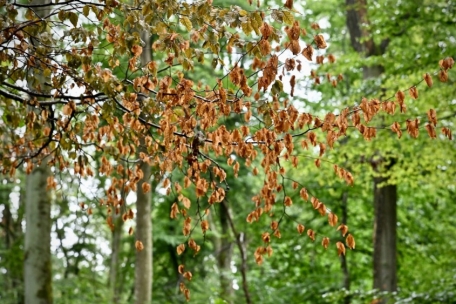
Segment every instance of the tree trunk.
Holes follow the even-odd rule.
[[[376,177],[374,180],[374,202],[375,212],[374,235],[374,288],[383,291],[394,292],[397,288],[397,283],[396,270],[397,266],[396,249],[396,234],[397,212],[396,206],[397,198],[397,185],[386,185],[379,187],[379,185],[388,181],[388,177]]]
[[[51,209],[51,199],[47,187],[47,178],[51,176],[50,168],[47,165],[48,159],[41,159],[41,164],[35,164],[34,168],[26,178],[26,188],[25,211],[26,224],[24,254],[24,293],[25,303],[42,304],[49,304],[53,302],[52,291],[51,252],[50,247],[51,239],[50,235],[52,226],[50,213]],[[37,89],[48,94],[45,84],[48,77],[44,76],[42,69],[37,68],[32,71],[37,82],[31,90]],[[45,19],[50,12],[49,7],[37,7],[34,11],[39,17]],[[30,4],[34,5],[47,4],[50,0],[33,0]],[[32,45],[42,43],[37,39],[31,38]]]
[[[373,288],[382,291],[392,292],[397,290],[397,281],[396,274],[397,270],[396,247],[396,227],[397,217],[396,213],[397,191],[397,185],[388,185],[388,171],[394,163],[384,167],[381,163],[373,163],[377,172],[381,177],[374,177],[374,208],[375,212],[374,237],[374,244],[373,271],[374,281]],[[351,44],[356,51],[363,54],[367,57],[374,55],[379,55],[383,54],[388,44],[388,38],[381,42],[380,46],[376,46],[372,37],[366,27],[369,22],[367,16],[367,0],[346,0],[347,10],[347,25],[350,34]],[[377,65],[363,68],[363,75],[364,79],[374,78],[380,76],[384,71],[383,66]],[[385,303],[385,298],[378,303]]]
[[[25,295],[25,302],[36,304],[48,304],[53,302],[52,297],[51,255],[50,246],[51,221],[50,212],[51,201],[49,193],[46,189],[47,183],[47,177],[50,176],[50,170],[43,161],[43,165],[34,169],[26,178],[26,220],[25,243],[24,277]]]
[[[340,257],[341,263],[341,267],[343,274],[343,285],[344,289],[348,292],[350,289],[350,278],[347,261],[347,257],[345,255],[341,255]],[[347,204],[348,196],[348,192],[344,191],[342,195],[342,223],[348,225],[348,209]],[[348,295],[344,297],[344,304],[348,304],[352,301],[350,295]]]
[[[232,292],[233,292],[231,279],[229,274],[231,270],[232,252],[233,244],[230,240],[229,231],[230,229],[229,224],[227,204],[220,204],[220,213],[221,233],[218,260],[218,265],[220,273],[221,298],[228,303],[232,303]]]
[[[152,171],[150,165],[145,162],[140,162],[140,168],[143,173],[143,178],[138,182],[137,189],[137,199],[136,206],[137,210],[136,219],[136,240],[141,241],[143,245],[143,250],[136,252],[135,283],[135,304],[147,304],[151,302],[152,296],[152,241],[151,208],[151,196],[150,189],[146,194],[142,186],[144,182],[150,185],[150,179]],[[143,32],[142,38],[145,42],[145,46],[141,55],[141,65],[144,65],[151,60],[151,40],[149,35]],[[147,153],[147,149],[144,145],[145,143],[142,138],[139,152]]]
[[[122,233],[123,221],[120,215],[116,215],[114,210],[111,215],[112,217],[112,222],[114,226],[112,228],[111,254],[110,266],[109,279],[109,286],[111,294],[112,303],[116,304],[120,302],[120,290],[118,282],[118,270],[119,268]]]
[[[3,238],[5,249],[3,257],[7,260],[11,257],[23,254],[22,238],[23,232],[21,227],[23,208],[23,197],[20,197],[17,211],[18,215],[15,219],[11,211],[11,207],[12,203],[9,197],[12,191],[14,184],[9,181],[4,185],[0,185],[0,202],[3,206],[3,210],[0,225],[3,231],[0,232],[0,238]],[[22,260],[17,260],[14,262],[4,264],[5,270],[4,276],[5,280],[3,288],[14,299],[16,304],[23,304],[24,300],[23,277],[24,277],[23,270],[24,266]]]
[[[136,206],[137,210],[136,219],[136,240],[141,241],[144,248],[140,251],[136,251],[135,284],[135,304],[147,304],[151,302],[152,292],[152,236],[151,213],[151,192],[145,193],[141,187],[143,183],[150,183],[149,179],[151,175],[151,166],[143,161],[140,166],[145,176],[138,182],[137,193],[137,199]]]

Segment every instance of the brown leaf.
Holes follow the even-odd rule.
[[[312,241],[315,241],[315,233],[312,229],[308,229],[307,231],[307,235],[308,235],[311,240],[312,238]]]
[[[135,243],[135,247],[137,251],[142,251],[144,248],[143,243],[141,241],[137,240]]]
[[[398,103],[400,103],[400,104],[404,102],[405,98],[405,96],[404,92],[400,91],[399,90],[396,94],[396,98]]]
[[[293,7],[293,0],[286,0],[285,4],[284,5],[285,7],[291,10]]]
[[[444,59],[439,61],[439,64],[445,71],[452,68],[454,64],[454,61],[452,57],[448,57]]]
[[[181,263],[178,267],[178,271],[181,275],[184,271],[184,265],[182,264]]]
[[[327,45],[323,36],[324,35],[319,34],[314,37],[314,40],[316,44],[319,49],[324,49],[328,46]]]
[[[307,59],[307,60],[312,61],[313,52],[313,48],[312,46],[308,44],[303,50],[301,54]]]
[[[209,224],[207,220],[203,220],[201,223],[201,227],[204,234],[209,228]]]
[[[347,238],[346,236],[346,241],[347,247],[348,247],[353,250],[354,248],[355,250],[355,242],[354,237],[350,234],[348,234]]]
[[[437,120],[436,111],[433,109],[429,109],[429,111],[427,113],[428,118],[429,122],[435,126],[437,125]]]
[[[394,122],[391,127],[391,130],[397,134],[398,138],[401,138],[402,134],[401,128],[398,122]]]
[[[301,224],[298,224],[297,226],[297,230],[299,234],[302,234],[305,230],[305,226]]]
[[[271,229],[274,230],[278,229],[279,223],[276,221],[272,221],[270,227],[271,225]]]
[[[425,127],[427,131],[429,136],[433,139],[436,138],[436,132],[434,127],[430,124],[426,124]]]
[[[190,301],[190,290],[186,288],[183,292],[187,302]]]
[[[345,247],[343,243],[341,242],[337,242],[336,245],[339,257],[342,253],[342,255],[345,255]]]
[[[143,182],[142,185],[143,194],[144,193],[148,193],[151,189],[151,185],[147,182]]]
[[[192,273],[188,271],[187,271],[183,273],[183,277],[190,281],[192,278]]]
[[[344,224],[341,224],[337,229],[338,232],[340,230],[342,234],[342,236],[345,236],[347,234],[348,230],[348,226]]]
[[[418,92],[416,87],[412,87],[409,89],[409,93],[410,95],[413,99],[417,99],[418,97]]]
[[[138,45],[133,45],[135,46],[132,46],[131,50],[134,56],[140,56],[143,50],[143,48],[142,47]]]
[[[431,75],[428,73],[427,73],[423,75],[423,77],[425,81],[428,86],[428,87],[432,87],[433,83],[433,81]]]
[[[274,231],[273,235],[278,238],[281,238],[281,233],[279,229],[278,229]]]
[[[293,204],[291,198],[287,196],[286,196],[284,200],[284,205],[288,207],[289,207]]]
[[[440,70],[439,75],[439,80],[442,82],[447,82],[448,80],[448,74],[446,70]]]
[[[302,188],[300,191],[300,196],[303,200],[308,201],[309,196],[308,195],[307,190],[306,188]]]
[[[452,135],[452,131],[448,128],[447,127],[443,127],[442,130],[442,134],[443,134],[450,140],[454,139],[453,138]]]
[[[334,227],[337,224],[338,220],[338,219],[337,215],[331,212],[328,215],[328,221],[330,225],[330,226]]]
[[[318,207],[318,210],[321,216],[327,215],[326,214],[327,210],[325,205],[322,203],[320,203]]]
[[[324,237],[322,241],[322,246],[326,249],[328,248],[330,241],[331,240],[327,237]]]
[[[418,137],[419,131],[419,119],[417,118],[414,120],[407,119],[406,122],[407,131],[411,137],[416,138]]]

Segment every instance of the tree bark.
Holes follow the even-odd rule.
[[[19,198],[18,215],[15,219],[11,211],[11,202],[9,196],[11,193],[14,186],[9,180],[6,185],[0,185],[0,201],[4,208],[2,214],[0,224],[1,230],[0,235],[4,242],[5,250],[4,258],[7,260],[11,256],[23,253],[22,238],[23,233],[21,223],[22,223],[23,205],[23,196]],[[6,271],[5,275],[4,290],[11,294],[16,304],[24,304],[23,271],[24,266],[22,260],[11,263],[5,263],[4,266]]]
[[[341,263],[341,267],[343,274],[343,285],[344,289],[348,292],[350,289],[350,278],[347,261],[347,257],[345,255],[341,255],[340,257]],[[342,223],[348,225],[348,207],[347,209],[348,192],[344,191],[342,195]],[[344,304],[348,304],[352,301],[350,295],[348,295],[344,297]]]
[[[51,201],[49,193],[46,189],[47,183],[47,177],[50,176],[50,170],[43,161],[43,165],[34,169],[26,178],[26,220],[25,243],[24,277],[25,297],[25,303],[44,304],[49,304],[53,302],[52,295],[51,257],[50,244],[51,222],[50,211]]]
[[[137,199],[136,206],[137,210],[136,219],[136,240],[141,241],[144,248],[140,251],[136,251],[135,284],[135,304],[146,304],[150,303],[152,296],[152,236],[151,213],[151,192],[145,193],[144,192],[141,186],[144,183],[150,183],[149,179],[151,175],[151,166],[143,161],[140,166],[145,176],[138,182],[137,193]]]
[[[241,274],[242,278],[242,286],[244,293],[245,303],[250,304],[252,303],[252,301],[249,290],[247,278],[247,253],[246,242],[244,233],[238,233],[235,227],[234,223],[230,214],[229,209],[225,200],[223,200],[221,204],[225,205],[226,215],[229,225],[233,234],[236,239],[236,243],[240,253],[241,262],[240,269]]]
[[[143,178],[138,182],[137,189],[137,199],[136,206],[137,210],[136,219],[136,240],[141,241],[143,245],[143,250],[136,252],[135,283],[135,304],[147,304],[151,302],[152,296],[152,246],[151,201],[151,195],[150,191],[145,193],[142,186],[144,182],[150,184],[150,178],[152,173],[151,166],[145,162],[140,162],[140,168],[143,173]],[[151,40],[149,35],[143,32],[142,36],[145,46],[141,55],[141,65],[144,65],[151,60]],[[139,152],[147,153],[147,149],[144,145],[144,141],[142,138]],[[151,187],[153,192],[153,187]]]
[[[389,181],[387,177],[376,177],[374,180],[374,202],[375,212],[374,235],[374,289],[391,292],[396,291],[397,287],[397,283],[396,270],[397,266],[396,249],[396,234],[397,212],[396,206],[397,198],[397,185],[384,185],[380,187],[378,186]]]
[[[26,194],[25,205],[26,223],[24,253],[24,293],[25,303],[42,304],[49,304],[53,302],[52,289],[51,252],[50,247],[51,239],[50,235],[52,226],[50,213],[51,209],[51,199],[49,191],[47,191],[47,178],[51,176],[50,168],[47,166],[48,158],[43,158],[40,164],[35,164],[34,168],[26,178]],[[37,82],[32,90],[38,89],[47,94],[45,83],[48,77],[45,77],[42,70],[38,68],[32,70],[35,78]],[[41,18],[45,19],[50,12],[49,7],[38,7],[34,12]],[[46,4],[50,0],[35,0],[30,3],[34,5]],[[40,43],[39,39],[31,38],[31,44]]]
[[[383,159],[380,163],[372,163],[380,177],[374,177],[374,209],[375,211],[373,272],[374,280],[373,288],[382,291],[392,292],[397,290],[396,229],[397,216],[396,213],[397,191],[397,186],[388,184],[388,171],[394,163],[394,160],[389,166],[382,166]],[[347,10],[347,25],[350,35],[351,43],[354,49],[366,57],[374,55],[380,55],[384,53],[388,44],[389,40],[385,39],[378,47],[366,27],[369,23],[367,15],[367,0],[346,0]],[[384,72],[384,68],[380,64],[375,66],[363,67],[363,75],[364,79],[374,78],[379,76]],[[386,299],[382,299],[379,303],[385,303]]]
[[[221,233],[218,259],[218,265],[220,273],[221,298],[228,303],[232,303],[232,291],[233,293],[232,283],[229,274],[231,270],[232,253],[233,245],[230,239],[229,232],[230,230],[228,216],[228,208],[226,204],[220,204],[220,213]]]
[[[109,286],[111,294],[111,301],[115,304],[120,303],[120,290],[118,282],[118,272],[119,266],[120,256],[122,233],[123,221],[120,215],[116,215],[114,210],[111,214],[113,226],[112,230],[111,253],[110,267],[109,278]]]

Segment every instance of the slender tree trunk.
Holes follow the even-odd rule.
[[[142,187],[143,183],[150,184],[150,178],[152,173],[151,166],[145,162],[140,162],[140,168],[143,173],[143,178],[138,182],[137,189],[137,199],[136,206],[137,210],[136,221],[136,240],[141,241],[143,245],[143,250],[136,252],[135,283],[135,304],[147,304],[151,302],[152,296],[152,240],[151,195],[150,190],[146,193]],[[145,46],[141,55],[141,64],[144,65],[151,60],[151,41],[150,37],[147,33],[143,33],[142,38],[145,43]],[[145,142],[142,138],[139,151],[147,154],[147,150],[145,146]],[[153,187],[151,187],[153,192]]]
[[[225,213],[230,227],[233,234],[236,239],[236,243],[240,253],[241,262],[240,267],[240,271],[242,279],[242,286],[244,294],[245,299],[245,303],[249,304],[253,303],[250,295],[248,283],[247,278],[247,245],[246,238],[244,233],[238,233],[236,229],[228,208],[226,201],[224,200],[221,204],[225,205]]]
[[[25,204],[26,224],[24,254],[24,293],[25,303],[42,304],[49,304],[53,302],[52,289],[51,252],[50,247],[51,239],[50,235],[52,226],[50,213],[51,209],[51,200],[49,192],[47,190],[47,178],[51,176],[50,168],[47,165],[48,159],[46,158],[41,160],[41,164],[35,164],[34,168],[26,178],[26,193]],[[45,82],[47,79],[40,68],[37,68],[32,71],[36,82],[33,81],[31,89],[47,93]],[[39,17],[45,19],[48,15],[50,11],[48,7],[37,7],[34,11]],[[33,0],[30,4],[35,5],[45,4],[51,2],[48,0]],[[39,39],[31,38],[32,45],[36,43],[40,44]],[[47,27],[43,27],[45,32]]]
[[[8,259],[7,255],[10,256],[22,252],[18,245],[22,242],[21,238],[22,234],[21,224],[22,220],[20,215],[15,219],[11,211],[11,203],[9,197],[10,194],[14,185],[9,182],[5,185],[0,185],[0,204],[2,204],[4,208],[2,214],[0,225],[3,231],[0,234],[3,239],[6,253],[5,258]],[[24,295],[23,284],[23,265],[22,261],[16,261],[16,262],[4,264],[6,272],[4,276],[5,280],[3,288],[16,300],[15,304],[20,304],[24,303],[23,293]],[[21,213],[21,205],[17,213]],[[20,198],[19,204],[21,204],[21,200]]]
[[[373,288],[382,291],[392,292],[396,291],[397,285],[396,232],[396,225],[397,217],[396,213],[397,191],[397,186],[388,184],[388,171],[394,163],[394,162],[387,166],[382,165],[381,162],[372,164],[375,168],[380,177],[374,177],[374,207],[375,213],[374,236],[374,245],[373,270],[374,281]],[[367,0],[346,0],[347,10],[347,25],[350,34],[351,44],[356,51],[367,57],[374,55],[379,55],[383,54],[389,42],[388,39],[383,40],[378,47],[366,27],[369,22],[367,16]],[[384,71],[383,66],[377,65],[363,68],[363,73],[364,79],[374,78],[380,76]],[[385,303],[385,299],[378,303]]]
[[[341,267],[343,274],[343,286],[347,292],[350,290],[350,278],[347,261],[347,257],[345,255],[341,255],[340,257],[341,263]],[[342,195],[342,223],[348,225],[348,207],[347,209],[348,192],[344,191]],[[348,295],[344,297],[344,304],[349,304],[351,301],[351,297]]]
[[[109,286],[111,294],[112,303],[116,304],[120,302],[120,294],[121,294],[118,282],[118,271],[119,267],[122,233],[123,221],[120,216],[115,214],[115,211],[113,211],[111,216],[113,225],[111,247],[110,273],[109,274]]]
[[[397,212],[396,206],[397,198],[397,185],[385,185],[378,187],[383,183],[388,182],[388,177],[376,177],[374,180],[374,201],[375,213],[374,236],[374,289],[391,292],[397,290],[397,283],[396,270],[397,266],[396,249],[396,234]]]
[[[25,293],[25,302],[36,304],[49,304],[53,302],[52,297],[51,255],[50,246],[51,219],[50,214],[51,199],[48,191],[46,191],[47,181],[47,177],[50,176],[50,170],[43,161],[43,165],[34,169],[26,178],[26,221],[25,244],[24,277]]]
[[[151,213],[151,192],[145,193],[144,192],[141,186],[144,183],[150,183],[151,169],[150,165],[142,161],[140,167],[144,174],[144,177],[139,181],[137,189],[137,199],[136,206],[137,210],[136,221],[136,239],[142,242],[144,248],[140,251],[136,251],[135,284],[135,304],[146,304],[150,303],[152,296],[152,236]]]
[[[220,204],[220,212],[221,234],[219,245],[218,265],[220,273],[221,297],[224,300],[228,303],[232,303],[232,293],[233,291],[232,284],[229,273],[230,273],[231,269],[232,254],[233,244],[230,239],[229,233],[230,229],[229,225],[227,204]]]

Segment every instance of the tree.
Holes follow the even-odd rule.
[[[141,160],[141,164],[139,168],[143,176],[138,183],[141,186],[137,188],[137,200],[136,205],[137,209],[136,224],[137,251],[136,256],[135,283],[135,296],[137,304],[145,304],[150,303],[152,296],[152,251],[151,198],[149,192],[152,187],[149,182],[152,173],[151,166],[147,163],[148,153],[147,148],[143,148],[145,143],[145,139],[141,137],[141,147],[139,150],[139,157]],[[145,43],[145,49],[140,55],[141,63],[144,65],[151,61],[151,41],[149,32],[142,35],[142,39]]]
[[[3,157],[0,168],[4,174],[12,174],[26,162],[28,171],[47,158],[49,166],[61,171],[70,169],[83,179],[95,176],[94,163],[89,160],[96,151],[102,155],[97,174],[106,176],[112,181],[105,198],[99,199],[111,219],[117,213],[125,220],[131,219],[132,212],[125,198],[128,193],[142,187],[138,182],[147,177],[143,163],[147,159],[158,168],[156,174],[162,178],[161,190],[175,194],[177,199],[170,207],[170,217],[182,225],[182,234],[187,238],[176,247],[177,255],[191,255],[200,252],[202,243],[197,243],[195,235],[200,232],[204,237],[210,228],[209,215],[217,204],[228,204],[233,190],[227,182],[227,174],[238,176],[242,166],[252,168],[251,175],[263,181],[260,191],[254,197],[246,220],[250,223],[258,221],[266,225],[253,256],[259,265],[274,252],[270,244],[294,221],[298,202],[310,200],[312,207],[334,227],[342,232],[342,237],[332,245],[340,255],[355,247],[355,242],[346,225],[339,223],[337,215],[315,196],[310,196],[306,186],[286,174],[294,167],[302,166],[297,150],[299,145],[304,149],[319,146],[314,165],[320,167],[326,151],[337,147],[336,142],[347,135],[352,124],[356,129],[355,134],[369,140],[375,140],[377,129],[370,121],[382,111],[392,115],[396,106],[404,109],[403,87],[395,100],[363,99],[360,103],[316,113],[298,109],[293,102],[305,58],[315,63],[334,62],[335,56],[323,53],[327,44],[318,24],[301,24],[294,16],[293,1],[286,1],[285,7],[243,9],[236,6],[228,8],[213,6],[211,1],[188,3],[168,1],[122,3],[114,0],[97,3],[70,0],[66,2],[32,5],[9,3],[4,8],[0,57],[2,61],[0,90],[2,114],[1,136],[8,139],[0,148]],[[327,249],[330,245],[330,237],[317,235],[313,227],[298,221],[294,225],[297,232],[319,242]],[[161,53],[165,59],[142,62],[141,56],[148,51],[142,33],[159,35],[152,47],[155,53]],[[194,274],[182,263],[177,266],[181,276],[180,289],[186,298],[190,299],[190,290],[187,285]],[[196,67],[208,65],[214,69],[214,79],[192,81],[191,76]],[[454,62],[450,57],[440,62],[439,79],[445,81]],[[334,165],[335,174],[350,185],[354,180],[353,175],[344,168]],[[426,127],[431,137],[435,137],[436,119],[434,110],[429,110],[429,123]],[[421,125],[415,119],[407,122],[407,132],[415,138]],[[38,75],[27,73],[31,69],[38,70],[50,80],[43,83]],[[343,81],[343,76],[326,76],[334,86]],[[310,78],[318,85],[322,80],[322,76],[312,71]],[[49,8],[51,13],[41,16],[35,11],[43,7]],[[235,126],[226,126],[225,119],[238,118]],[[107,64],[100,65],[95,56],[107,58]],[[450,129],[443,127],[444,136],[452,137]],[[231,167],[228,171],[221,166],[222,160]],[[393,131],[401,133],[401,129],[392,123]],[[428,74],[424,79],[430,86],[431,78]],[[304,41],[309,45],[302,49],[300,41]],[[123,16],[122,20],[113,17],[117,14]],[[241,248],[240,235],[235,235]],[[190,200],[191,192],[196,199]]]
[[[43,157],[35,168],[30,162],[27,169],[25,206],[26,224],[24,254],[24,298],[26,303],[33,303],[48,304],[53,303],[52,290],[51,254],[50,250],[51,216],[51,198],[49,190],[52,180],[50,169],[47,165],[49,158]],[[29,90],[33,92],[38,89],[40,91],[49,94],[50,90],[45,87],[45,83],[51,79],[38,67],[30,66],[24,75],[30,82],[26,83]],[[49,14],[49,10],[47,6],[47,1],[37,0],[30,3],[37,6],[35,13],[38,18],[46,18]],[[25,114],[31,117],[36,116],[37,111],[32,107],[27,107]],[[44,36],[49,33],[47,28],[44,27],[37,31],[37,35]],[[29,43],[34,44],[37,42],[34,37],[30,37]],[[32,119],[26,123],[33,124],[33,117]],[[54,118],[51,110],[50,119]],[[28,153],[36,153],[33,150]],[[32,77],[34,81],[30,81]],[[47,50],[43,52],[46,54]]]
[[[396,235],[397,215],[396,207],[397,203],[397,184],[392,184],[389,180],[388,171],[397,161],[393,158],[385,158],[379,150],[376,156],[371,156],[371,163],[377,175],[374,179],[374,207],[375,211],[374,234],[374,279],[373,288],[381,291],[394,292],[397,288],[397,277],[396,273],[397,267]],[[379,43],[375,42],[373,36],[369,32],[367,28],[369,21],[367,13],[367,1],[361,1],[347,0],[347,25],[350,35],[352,47],[358,52],[367,57],[383,55],[389,42],[387,37]],[[382,65],[363,66],[364,79],[379,77],[385,71]]]

